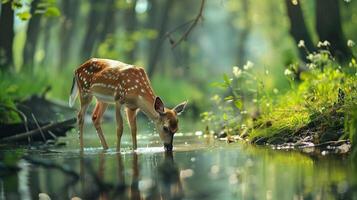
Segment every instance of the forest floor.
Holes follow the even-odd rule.
[[[302,74],[301,81],[298,86],[287,93],[277,98],[272,109],[262,111],[261,115],[254,121],[252,126],[247,132],[240,135],[243,138],[249,139],[253,144],[264,145],[270,145],[278,149],[300,149],[313,152],[317,151],[323,154],[330,153],[348,153],[355,146],[357,131],[357,75],[354,73],[347,73],[340,69],[331,67],[314,70],[306,74]]]

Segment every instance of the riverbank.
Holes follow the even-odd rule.
[[[357,76],[354,74],[349,74],[338,68],[330,68],[312,70],[309,73],[303,74],[302,81],[297,88],[281,96],[277,99],[273,109],[269,111],[263,111],[259,118],[253,122],[253,128],[251,128],[249,133],[241,136],[249,139],[252,143],[262,145],[275,145],[279,148],[287,148],[293,146],[298,148],[311,147],[318,147],[323,149],[321,152],[329,150],[336,153],[348,153],[355,142],[356,134],[357,104]]]
[[[323,154],[329,152],[343,154],[352,151],[356,151],[357,133],[357,65],[354,59],[349,63],[342,66],[325,52],[311,54],[311,63],[306,64],[310,69],[303,71],[298,71],[298,66],[293,65],[286,69],[285,73],[291,87],[286,93],[280,93],[276,90],[270,91],[264,88],[264,84],[247,70],[233,69],[232,79],[226,76],[222,87],[231,91],[231,95],[216,101],[220,112],[224,113],[221,118],[216,114],[204,113],[203,120],[209,129],[214,129],[213,119],[219,121],[218,128],[223,136],[227,135],[227,140],[244,140],[257,145],[267,145],[277,149],[316,149]],[[243,89],[249,86],[244,84],[251,79],[258,83],[252,95]]]

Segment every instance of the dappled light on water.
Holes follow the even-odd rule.
[[[348,159],[336,159],[331,156],[312,157],[292,151],[279,151],[242,144],[230,144],[205,136],[193,134],[179,134],[174,140],[174,152],[165,152],[162,144],[149,142],[158,140],[158,135],[141,135],[139,141],[139,148],[133,152],[131,148],[131,138],[127,137],[123,141],[125,145],[121,152],[117,152],[114,144],[107,150],[102,149],[96,137],[91,137],[89,133],[86,142],[86,147],[83,153],[79,152],[75,136],[67,138],[68,146],[58,147],[52,151],[44,151],[19,162],[20,172],[16,175],[8,176],[1,180],[1,190],[6,197],[16,197],[22,200],[24,196],[30,196],[35,199],[40,195],[47,195],[53,199],[78,197],[82,199],[204,199],[301,199],[309,198],[316,199],[328,199],[352,197],[356,197],[356,189],[357,175],[355,171],[355,165]],[[112,139],[109,134],[107,139]],[[31,155],[30,149],[27,154]],[[73,147],[71,142],[75,142]]]

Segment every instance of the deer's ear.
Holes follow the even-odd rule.
[[[187,101],[185,101],[183,102],[178,105],[173,109],[176,113],[178,115],[180,115],[184,110],[187,104]]]
[[[156,97],[154,104],[154,108],[156,112],[157,112],[161,115],[165,114],[164,113],[164,104],[160,98],[161,97]]]

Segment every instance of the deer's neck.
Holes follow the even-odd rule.
[[[154,103],[155,99],[154,95],[145,95],[141,96],[141,94],[138,98],[138,106],[141,111],[150,119],[155,122],[159,120],[159,114],[155,111],[154,107]]]

